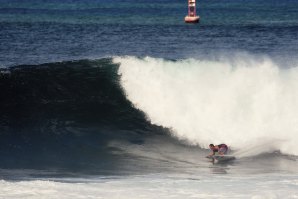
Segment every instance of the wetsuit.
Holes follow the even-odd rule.
[[[218,145],[217,145],[219,149],[214,149],[213,152],[219,152],[223,154],[226,154],[228,150],[228,146],[225,144],[220,144]]]

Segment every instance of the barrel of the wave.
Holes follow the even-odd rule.
[[[198,23],[200,18],[200,17],[196,15],[196,0],[188,0],[188,14],[185,18],[185,22],[188,23]]]

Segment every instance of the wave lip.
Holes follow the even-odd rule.
[[[206,149],[209,143],[226,143],[234,149],[248,149],[250,156],[259,153],[277,151],[287,154],[298,155],[298,152],[293,150],[298,142],[297,132],[298,128],[298,82],[296,78],[298,74],[298,67],[284,69],[269,58],[258,58],[248,55],[246,56],[236,56],[229,59],[209,60],[203,60],[189,59],[173,61],[148,57],[144,58],[128,57],[114,57],[114,63],[120,63],[119,72],[121,76],[121,84],[126,93],[127,97],[136,107],[145,112],[152,123],[173,129],[173,135],[181,139],[186,139],[193,144],[197,144]],[[254,147],[259,149],[253,153]]]

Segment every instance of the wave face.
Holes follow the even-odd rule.
[[[176,61],[172,61],[147,57],[148,58],[122,57],[114,58],[114,63],[120,63],[119,73],[121,77],[121,83],[129,100],[138,108],[146,113],[152,123],[166,127],[171,128],[173,135],[181,139],[186,139],[192,144],[197,144],[206,149],[209,143],[226,143],[236,150],[239,156],[253,155],[266,152],[279,151],[286,154],[298,155],[297,150],[292,150],[296,147],[298,140],[298,83],[297,79],[298,73],[298,65],[286,68],[275,63],[269,58],[262,58],[249,55],[235,55],[232,59],[202,60],[188,59]]]
[[[0,70],[0,88],[1,92],[0,105],[0,168],[32,168],[36,169],[51,168],[60,168],[103,171],[108,170],[119,170],[121,159],[125,159],[123,155],[117,155],[121,150],[115,143],[126,143],[126,145],[139,145],[145,142],[146,138],[166,135],[166,129],[152,125],[147,121],[143,113],[133,107],[124,94],[119,84],[118,65],[112,63],[112,59],[102,59],[93,61],[84,60],[71,62],[52,63],[33,66],[19,66]]]

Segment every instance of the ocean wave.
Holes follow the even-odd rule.
[[[260,153],[271,153],[276,150],[286,154],[298,155],[290,149],[298,141],[295,132],[296,105],[295,90],[297,84],[294,80],[297,72],[296,68],[281,69],[269,59],[255,59],[248,61],[244,59],[220,61],[188,59],[182,60],[168,60],[152,58],[121,57],[93,60],[84,60],[32,65],[25,65],[0,69],[0,87],[1,91],[0,106],[0,168],[5,169],[64,169],[68,171],[93,172],[101,174],[134,173],[145,171],[153,172],[187,167],[204,166],[206,162],[204,158],[208,151],[204,149],[212,142],[216,144],[220,142],[226,142],[238,158],[255,156]]]
[[[166,135],[166,130],[155,125],[151,125],[146,119],[144,113],[134,108],[131,102],[127,100],[119,84],[118,65],[112,63],[112,59],[108,59],[74,61],[34,65],[25,65],[1,69],[0,74],[0,88],[1,92],[0,105],[0,168],[46,168],[50,167],[80,169],[95,169],[102,172],[107,168],[112,169],[118,166],[121,158],[114,153],[117,148],[108,146],[110,142],[123,140],[129,144],[142,144],[147,137],[158,135]]]

